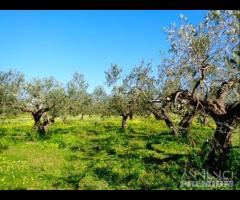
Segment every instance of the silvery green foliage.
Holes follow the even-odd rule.
[[[90,114],[96,114],[102,116],[107,116],[111,114],[111,106],[109,104],[109,97],[106,92],[102,86],[96,86],[92,94],[92,103],[90,108],[89,109]]]
[[[67,101],[67,95],[65,91],[63,86],[60,84],[58,85],[57,85],[55,89],[50,93],[49,98],[53,102],[53,106],[51,108],[48,112],[52,119],[55,119],[56,117],[60,117],[64,115],[66,111]]]
[[[135,66],[130,73],[125,76],[121,75],[122,69],[116,65],[112,65],[111,69],[106,73],[107,84],[112,86],[112,92],[110,102],[110,104],[116,114],[122,115],[126,115],[131,112],[136,114],[137,113],[142,113],[146,111],[145,107],[146,101],[152,98],[152,97],[156,92],[156,83],[155,79],[152,74],[152,63],[146,63],[145,64],[143,60],[139,65]]]
[[[135,100],[135,104],[136,104],[135,108],[135,112],[138,114],[142,115],[146,114],[147,111],[148,113],[148,102],[150,99],[154,99],[158,97],[159,97],[159,86],[156,78],[154,75],[152,66],[152,62],[145,63],[143,60],[140,64],[135,66],[129,74],[126,79],[126,84],[130,87],[132,91],[133,97]]]
[[[30,112],[37,112],[37,110],[41,109],[45,109],[50,110],[61,104],[61,100],[63,96],[63,89],[58,81],[53,78],[54,77],[48,77],[50,78],[45,78],[39,79],[41,78],[35,78],[30,81],[26,82],[19,97],[19,103],[20,103],[19,107]]]
[[[86,80],[85,79],[84,75],[78,72],[76,72],[72,75],[72,79],[67,83],[67,89],[66,91],[68,100],[67,101],[68,106],[67,110],[68,113],[73,115],[86,114],[88,111],[89,106],[91,102],[91,98],[89,94],[87,92],[88,84]]]
[[[12,70],[10,70],[6,72],[0,71],[0,114],[9,114],[16,113],[15,105],[16,105],[21,88],[24,81],[24,76],[22,73]]]
[[[115,65],[112,64],[110,69],[107,71],[105,71],[105,75],[106,83],[109,87],[112,87],[111,96],[109,100],[109,106],[111,106],[112,110],[112,114],[121,115],[126,115],[128,112],[129,114],[130,106],[129,102],[130,100],[130,93],[129,89],[131,88],[127,88],[126,81],[124,81],[124,76],[123,78],[122,71],[123,71],[118,65],[114,64]]]
[[[72,75],[72,79],[67,83],[67,89],[69,96],[73,97],[77,97],[83,93],[85,93],[88,87],[88,84],[86,80],[85,79],[84,75],[78,72],[76,72]]]
[[[116,64],[112,64],[110,69],[109,70],[105,72],[106,83],[109,87],[110,86],[117,84],[117,83],[121,77],[122,73],[123,70],[117,65]]]
[[[222,11],[209,11],[207,15],[203,21],[197,25],[188,22],[187,18],[182,15],[180,17],[180,24],[173,23],[165,30],[167,34],[167,38],[170,44],[170,48],[168,56],[164,58],[161,66],[160,67],[162,71],[164,69],[165,76],[164,83],[166,88],[172,87],[174,91],[178,86],[179,88],[191,90],[201,75],[200,70],[201,67],[207,64],[210,66],[208,70],[206,70],[204,82],[201,82],[201,86],[198,92],[199,96],[204,96],[207,94],[214,94],[223,81],[227,81],[232,78],[240,78],[239,63],[239,22],[240,11],[230,11],[226,10]],[[232,99],[236,101],[237,95],[237,89],[236,89]],[[233,60],[234,58],[236,62],[229,62],[229,60]]]

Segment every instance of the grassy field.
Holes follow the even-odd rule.
[[[212,122],[209,127],[202,127],[196,122],[194,122],[190,132],[191,137],[187,140],[180,139],[172,136],[163,121],[158,121],[154,119],[135,118],[129,121],[128,128],[124,133],[120,128],[121,118],[109,118],[102,120],[98,117],[86,118],[83,120],[76,118],[70,118],[67,124],[64,124],[59,120],[49,128],[48,137],[44,139],[38,139],[31,128],[33,123],[30,117],[25,116],[3,121],[0,125],[0,189],[110,189],[190,189],[181,186],[181,180],[185,180],[184,171],[192,169],[201,170],[201,164],[197,155],[201,148],[203,143],[212,137],[215,127]],[[239,166],[239,148],[233,149],[235,157],[235,166]],[[235,146],[239,144],[240,137],[236,130],[233,136],[233,142]],[[233,188],[217,188],[220,189],[240,189],[240,184],[238,181]],[[199,189],[214,189],[214,187],[206,188],[202,187]],[[193,187],[191,189],[197,189]]]

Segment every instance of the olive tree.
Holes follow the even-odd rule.
[[[146,63],[143,60],[141,63],[133,68],[130,73],[124,76],[121,74],[122,70],[116,65],[112,65],[111,69],[106,73],[107,85],[113,85],[111,97],[110,102],[111,108],[118,114],[122,117],[122,129],[125,129],[126,127],[127,120],[131,118],[134,114],[139,115],[149,115],[150,111],[148,107],[148,101],[150,97],[154,95],[156,91],[154,86],[155,80],[152,74],[152,62]]]
[[[90,112],[94,114],[99,115],[103,118],[106,116],[112,115],[111,114],[111,107],[109,103],[109,97],[106,92],[102,86],[96,86],[92,94],[92,101],[91,110]]]
[[[61,105],[62,97],[62,88],[60,84],[52,77],[48,78],[46,78],[38,79],[34,78],[33,80],[26,82],[24,86],[21,94],[19,97],[19,99],[17,107],[19,109],[23,112],[31,113],[32,116],[34,121],[34,125],[33,128],[39,132],[41,134],[45,134],[46,132],[47,127],[52,121],[47,114],[47,112],[52,112],[54,108],[55,110],[60,103]]]
[[[171,94],[171,92],[178,88],[178,80],[172,80],[166,79],[166,74],[161,71],[158,74],[160,78],[156,77],[156,73],[153,75],[152,62],[145,64],[143,61],[139,66],[135,67],[130,74],[128,81],[132,81],[132,87],[135,87],[140,92],[137,94],[138,106],[138,111],[140,115],[148,114],[149,112],[152,113],[157,120],[164,120],[166,124],[174,135],[177,135],[183,129],[187,128],[192,120],[196,113],[188,112],[189,109],[187,109],[179,104],[176,106],[172,103],[168,101],[165,97],[167,94]],[[178,127],[173,121],[170,116],[170,113],[174,113],[181,117],[182,115],[182,119],[178,125]]]
[[[171,74],[173,78],[178,79],[180,84],[178,89],[168,96],[169,101],[183,104],[201,112],[205,113],[211,116],[216,123],[217,127],[214,134],[212,142],[212,150],[209,155],[208,164],[214,169],[218,169],[224,166],[226,156],[231,147],[232,132],[240,122],[240,110],[239,89],[240,85],[239,54],[239,27],[240,11],[209,11],[202,23],[195,25],[188,22],[186,17],[182,16],[179,28],[174,23],[166,30],[168,34],[168,38],[170,45],[169,57],[164,60],[162,67]]]
[[[18,111],[15,106],[17,102],[17,99],[19,95],[22,85],[24,82],[24,76],[22,73],[12,70],[10,70],[6,72],[0,71],[0,115],[3,114],[14,114],[18,113]]]
[[[135,114],[143,116],[146,115],[154,114],[153,110],[151,109],[152,107],[149,103],[149,99],[153,99],[153,98],[157,97],[159,92],[157,88],[158,85],[156,79],[153,74],[152,63],[150,62],[146,63],[142,60],[140,64],[135,66],[132,70],[127,77],[127,81],[132,84],[131,85],[132,90],[134,90],[135,99]]]
[[[55,99],[55,103],[53,107],[47,112],[47,114],[51,123],[54,123],[56,118],[59,117],[64,118],[65,114],[67,113],[68,101],[66,91],[65,91],[63,86],[62,85],[58,85],[51,94],[51,98]]]
[[[167,77],[167,80],[161,80],[161,84],[158,88],[159,92],[157,96],[153,97],[148,101],[150,105],[149,108],[154,115],[157,120],[164,120],[166,124],[169,128],[170,129],[172,134],[176,136],[182,136],[186,137],[191,123],[196,115],[201,114],[200,112],[192,108],[191,106],[179,103],[180,102],[175,101],[174,97],[170,94],[179,88],[179,82],[177,79],[173,80],[171,80],[171,75],[168,77],[167,73],[165,73],[165,77]],[[173,119],[172,114],[175,114],[180,120],[177,124]]]
[[[106,82],[108,86],[112,86],[112,91],[111,96],[109,101],[110,101],[111,108],[114,114],[120,115],[122,118],[122,122],[121,127],[124,131],[127,125],[127,121],[131,114],[132,113],[133,113],[136,108],[136,98],[135,91],[131,84],[128,80],[128,77],[123,77],[122,73],[122,69],[118,66],[113,64],[109,70],[105,72],[106,78]]]
[[[79,73],[80,72],[76,72],[72,75],[72,79],[67,83],[67,90],[68,104],[69,106],[68,111],[70,115],[77,116],[81,114],[81,118],[83,119],[84,115],[87,114],[88,114],[90,103],[91,105],[91,97],[87,92],[88,84],[84,77],[84,75]]]

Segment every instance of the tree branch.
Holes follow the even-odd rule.
[[[205,77],[205,70],[207,70],[210,66],[211,65],[207,64],[203,66],[199,69],[200,73],[200,78],[196,83],[192,91],[191,95],[193,96],[194,95],[196,90],[199,86],[201,83],[202,82],[204,81]]]
[[[225,98],[229,91],[231,89],[234,84],[239,83],[240,83],[240,79],[230,79],[230,80],[223,82],[217,92],[217,97],[216,95],[217,100],[221,103],[223,103]]]
[[[30,109],[23,107],[19,108],[17,109],[19,109],[23,112],[27,112],[31,113],[34,112]]]

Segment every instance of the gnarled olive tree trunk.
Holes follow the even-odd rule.
[[[194,111],[192,111],[188,113],[184,116],[179,124],[179,128],[176,127],[174,123],[168,115],[164,109],[160,109],[156,110],[152,109],[151,111],[154,116],[156,120],[164,120],[166,124],[172,132],[173,135],[178,135],[178,133],[181,133],[182,135],[187,134],[187,131],[189,127],[192,122],[193,118],[195,117],[197,113]]]
[[[229,153],[232,146],[231,137],[232,139],[232,133],[233,131],[237,126],[240,122],[240,116],[239,118],[240,110],[240,103],[236,106],[229,107],[231,108],[227,110],[225,115],[223,116],[213,115],[213,119],[215,120],[217,126],[212,140],[212,148],[210,153],[209,154],[207,161],[208,166],[213,170],[222,170],[226,169],[226,161]]]
[[[173,122],[168,115],[164,109],[151,109],[151,111],[155,117],[155,119],[160,120],[164,120],[166,124],[169,128],[171,131],[173,135],[177,135],[178,133],[177,128],[175,126]]]
[[[34,123],[33,127],[36,131],[41,133],[45,133],[45,131],[43,127],[42,128],[41,117],[43,116],[36,113],[32,113],[33,119],[34,119]]]
[[[160,114],[158,112],[152,111],[152,113],[154,116],[156,120],[162,120],[162,118]]]
[[[84,118],[84,114],[82,112],[81,116],[81,120],[85,119]]]
[[[34,109],[29,109],[24,107],[20,107],[20,109],[21,111],[31,113],[32,117],[33,117],[34,123],[33,127],[37,132],[41,134],[45,134],[46,133],[47,125],[48,127],[49,123],[54,122],[54,119],[50,120],[46,114],[46,112],[50,110],[50,108],[39,108],[39,106],[37,106],[37,109],[33,110]]]
[[[133,120],[133,112],[131,110],[129,114],[129,119],[132,120]]]
[[[195,110],[192,111],[187,113],[183,116],[183,117],[179,124],[179,132],[182,136],[186,137],[188,133],[188,130],[194,118],[197,114]]]
[[[162,118],[170,129],[171,129],[173,135],[178,135],[178,133],[177,129],[174,124],[173,122],[168,115],[165,110],[161,110],[161,114]]]
[[[122,122],[121,127],[124,131],[126,128],[127,124],[127,120],[129,116],[129,114],[123,114],[122,117]]]
[[[54,119],[51,119],[44,113],[33,112],[32,115],[34,120],[34,124],[33,128],[39,133],[42,135],[46,134],[47,130],[47,128],[49,124],[54,122]]]

